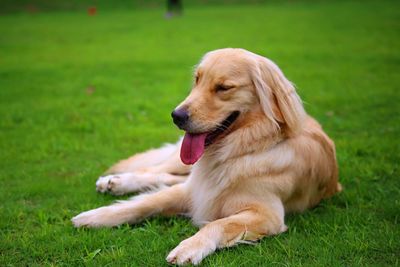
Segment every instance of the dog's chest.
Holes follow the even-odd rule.
[[[234,211],[236,205],[242,205],[246,200],[259,201],[265,201],[272,194],[279,194],[282,190],[282,181],[267,177],[275,173],[279,173],[288,168],[293,161],[295,153],[283,143],[274,148],[266,151],[261,150],[250,154],[246,154],[218,163],[218,154],[204,154],[202,158],[194,165],[187,183],[191,195],[192,207],[190,214],[194,222],[199,225],[220,218],[229,214]]]
[[[227,169],[223,166],[216,167],[206,166],[205,163],[200,161],[193,168],[188,183],[189,189],[191,194],[192,206],[190,214],[194,223],[197,225],[201,225],[219,218],[221,215],[228,192],[229,194],[233,191],[227,189],[231,187],[231,175]]]

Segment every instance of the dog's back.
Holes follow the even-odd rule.
[[[306,120],[303,132],[298,136],[288,140],[290,146],[294,148],[296,161],[297,172],[299,175],[295,192],[292,195],[285,203],[285,208],[286,212],[298,212],[313,207],[319,203],[322,199],[327,198],[341,191],[341,186],[338,182],[338,168],[336,158],[335,146],[333,142],[322,129],[318,122],[309,116]]]

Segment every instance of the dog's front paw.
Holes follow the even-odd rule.
[[[103,207],[91,210],[79,214],[71,219],[72,222],[75,227],[110,227],[115,226],[120,224],[120,221],[114,209],[110,207]]]
[[[127,190],[130,186],[125,184],[127,179],[128,178],[124,177],[128,175],[124,174],[120,174],[122,175],[115,174],[117,175],[110,175],[101,177],[97,180],[96,185],[96,189],[98,192],[105,193],[109,193],[115,195],[122,195],[128,193]]]
[[[203,239],[200,237],[194,236],[183,241],[173,250],[169,254],[166,259],[169,263],[181,265],[188,264],[198,265],[206,256],[215,251],[217,245],[211,240],[207,239]]]

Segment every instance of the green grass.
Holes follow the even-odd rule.
[[[173,125],[169,115],[174,106],[187,94],[190,87],[192,68],[206,51],[223,47],[242,47],[273,59],[296,85],[308,112],[317,118],[336,143],[343,193],[323,202],[316,208],[301,214],[287,216],[289,231],[281,235],[264,239],[256,246],[242,245],[217,252],[203,262],[205,266],[399,266],[400,250],[400,179],[399,175],[400,99],[400,3],[395,1],[283,2],[276,1],[268,5],[197,6],[186,9],[183,17],[170,20],[163,19],[163,9],[139,10],[117,9],[99,10],[98,16],[90,17],[84,12],[52,12],[31,14],[21,13],[0,16],[0,265],[31,266],[39,265],[140,266],[166,266],[164,258],[181,240],[195,233],[196,229],[186,218],[151,218],[138,225],[107,229],[73,229],[69,219],[82,211],[110,203],[117,198],[95,193],[94,184],[98,176],[115,161],[167,141],[175,141],[181,133]]]

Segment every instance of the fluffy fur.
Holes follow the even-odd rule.
[[[266,58],[242,49],[222,49],[207,53],[197,67],[192,92],[178,107],[188,110],[190,117],[190,132],[206,132],[215,128],[233,111],[241,111],[235,122],[206,149],[204,154],[193,167],[182,164],[179,158],[180,141],[176,144],[136,155],[113,166],[105,177],[101,177],[96,184],[98,191],[121,194],[168,185],[150,193],[142,194],[129,200],[81,213],[71,220],[76,227],[110,227],[125,223],[134,223],[154,214],[185,214],[191,217],[195,224],[201,226],[199,232],[179,244],[167,257],[167,262],[179,264],[191,263],[198,264],[205,257],[217,249],[233,245],[239,242],[257,240],[264,236],[278,234],[286,230],[284,215],[288,212],[299,212],[316,205],[323,199],[331,196],[340,190],[334,144],[314,119],[307,115],[293,86],[274,63]],[[220,90],[221,86],[228,89]]]

